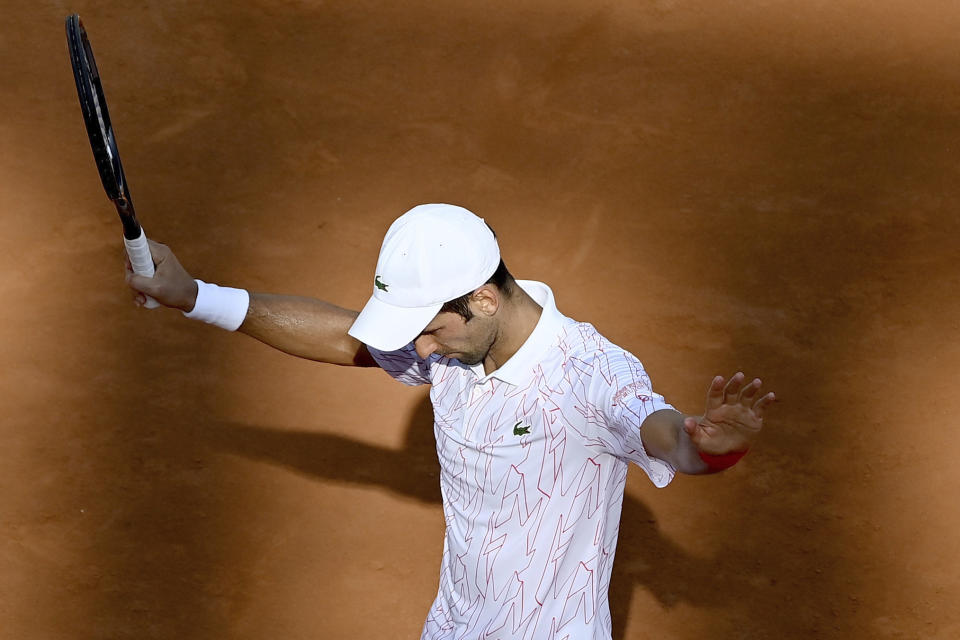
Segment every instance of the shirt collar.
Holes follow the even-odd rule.
[[[539,361],[543,353],[556,342],[565,318],[557,309],[552,290],[545,284],[537,281],[517,280],[517,284],[542,307],[541,315],[532,333],[518,350],[500,367],[488,375],[484,373],[483,363],[471,367],[479,377],[481,383],[493,378],[514,385],[519,385],[526,379]]]

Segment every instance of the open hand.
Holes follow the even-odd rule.
[[[745,375],[739,371],[727,381],[721,376],[714,377],[709,389],[705,413],[701,418],[687,417],[684,421],[684,429],[699,451],[713,455],[744,451],[749,447],[752,440],[762,427],[763,415],[766,408],[776,400],[773,392],[761,394],[762,380],[756,379],[744,385]]]

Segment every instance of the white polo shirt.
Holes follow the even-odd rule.
[[[648,414],[671,406],[652,390],[650,381],[636,357],[606,340],[591,325],[577,322],[558,313],[550,288],[536,281],[517,282],[544,309],[535,330],[519,350],[497,370],[486,376],[482,364],[471,367],[437,354],[421,361],[411,344],[396,352],[369,351],[384,370],[405,384],[430,384],[446,527],[439,589],[420,640],[610,640],[611,624],[607,595],[617,538],[628,461],[638,464],[658,488],[669,484],[675,472],[669,464],[647,456],[640,438],[640,424]]]

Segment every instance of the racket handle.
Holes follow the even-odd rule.
[[[154,273],[154,265],[146,236],[141,227],[139,236],[132,240],[124,237],[124,244],[134,272],[139,275],[149,277],[153,277]],[[160,306],[158,302],[147,295],[144,307],[150,309],[156,308]]]

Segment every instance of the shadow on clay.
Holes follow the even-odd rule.
[[[439,469],[432,429],[432,408],[426,396],[410,415],[403,448],[386,448],[328,433],[294,430],[282,430],[236,423],[215,423],[205,428],[203,439],[212,449],[283,467],[302,475],[324,480],[385,488],[403,497],[440,506]],[[715,583],[717,574],[732,574],[717,565],[721,560],[692,556],[662,535],[651,510],[637,498],[626,493],[624,499],[618,548],[611,579],[610,602],[614,638],[624,637],[633,591],[639,587],[648,590],[664,608],[669,608],[684,602],[699,606],[720,606],[736,591]]]

